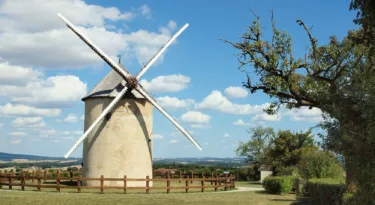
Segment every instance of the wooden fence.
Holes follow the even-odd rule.
[[[43,173],[36,173],[34,176],[30,173],[15,173],[12,172],[8,173],[0,173],[0,189],[6,188],[11,189],[16,186],[20,187],[24,191],[26,187],[36,187],[36,191],[41,191],[43,188],[56,189],[56,192],[60,192],[60,189],[66,188],[78,190],[76,192],[80,193],[82,189],[95,189],[100,190],[100,193],[104,193],[104,189],[119,189],[126,193],[127,191],[132,189],[145,190],[145,193],[150,193],[150,190],[161,189],[165,189],[167,193],[175,189],[185,189],[186,194],[191,189],[200,189],[202,193],[207,189],[212,188],[215,192],[222,188],[225,190],[235,188],[235,178],[231,175],[225,175],[225,177],[217,177],[207,178],[203,176],[202,178],[189,178],[189,175],[185,178],[160,178],[152,179],[148,176],[145,178],[127,178],[126,175],[122,178],[104,178],[103,174],[100,178],[84,178],[80,176],[76,177],[61,177],[61,173],[57,172],[57,177],[50,177]],[[126,183],[130,181],[145,181],[145,187],[128,187]],[[123,186],[104,186],[104,181],[119,181],[123,182]],[[100,181],[100,186],[83,186],[81,181]],[[155,182],[165,182],[166,186],[150,186],[150,181]],[[183,182],[185,186],[175,186],[171,185],[171,182],[178,182]],[[190,185],[193,181],[200,182],[200,186],[194,185]],[[45,185],[47,180],[50,184],[52,181],[56,182],[52,185]],[[70,182],[68,185],[62,185],[61,181]]]
[[[18,172],[14,173],[14,176],[18,176],[22,173],[27,175],[28,176],[36,176],[51,177],[57,177],[57,175],[65,177],[82,177],[82,172],[78,171],[62,171],[59,169],[54,169],[42,170],[38,169],[40,170]],[[186,177],[193,178],[208,178],[223,177],[227,176],[225,174],[221,174],[207,173],[195,173],[192,171],[184,172],[178,171],[180,172],[172,173],[168,172],[163,174],[157,173],[157,170],[153,170],[153,178],[188,178]],[[0,176],[2,174],[8,175],[12,173],[14,171],[5,171],[4,174],[1,170],[0,172]]]

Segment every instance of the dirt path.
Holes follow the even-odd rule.
[[[212,192],[215,193],[224,193],[235,192],[239,192],[254,191],[262,191],[266,190],[264,188],[260,188],[246,187],[236,187],[236,190],[225,191],[217,192]]]

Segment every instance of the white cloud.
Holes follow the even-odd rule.
[[[46,126],[46,124],[41,117],[19,117],[12,121],[12,127],[23,129],[30,128],[42,128]]]
[[[206,146],[210,143],[207,142],[204,142],[203,145]]]
[[[273,115],[269,115],[266,113],[261,113],[259,114],[258,114],[252,118],[252,121],[280,121],[281,119],[281,115],[280,113]]]
[[[43,30],[55,29],[63,27],[56,14],[59,12],[69,18],[75,19],[76,24],[81,25],[89,25],[103,27],[105,19],[114,21],[131,19],[133,13],[127,12],[122,13],[116,7],[105,7],[94,5],[89,5],[81,0],[51,0],[47,1],[41,0],[31,0],[20,2],[21,1],[3,0],[0,6],[0,13],[2,13],[2,18],[0,18],[0,23],[7,25],[0,28],[2,32],[28,31],[33,32]]]
[[[227,133],[225,133],[224,136],[226,138],[233,137]]]
[[[35,124],[36,123],[42,122],[42,118],[40,117],[20,117],[16,118],[16,119],[12,121],[12,125],[16,126],[19,125]]]
[[[210,128],[210,125],[208,124],[190,124],[190,127],[193,128]]]
[[[234,98],[243,98],[248,96],[248,94],[247,90],[241,87],[235,87],[231,86],[227,88],[223,91],[225,92],[227,96]]]
[[[66,122],[70,123],[74,123],[78,122],[78,117],[74,114],[69,114],[66,118],[65,117],[63,121]]]
[[[192,99],[181,99],[181,100],[175,97],[172,97],[166,96],[164,97],[159,97],[156,99],[159,104],[164,108],[169,109],[178,109],[187,108],[194,104],[195,101]]]
[[[320,109],[316,108],[309,109],[308,107],[302,107],[298,109],[286,110],[284,111],[284,115],[287,116],[289,116],[291,121],[299,121],[314,122],[318,122],[323,121],[322,113]]]
[[[152,134],[152,139],[164,139],[164,137],[162,135],[158,134]]]
[[[112,22],[119,22],[123,25],[125,20],[131,20],[138,16],[144,16],[149,19],[151,9],[146,5],[143,6],[130,12],[122,12],[118,9],[114,7],[104,7],[96,5],[88,4],[81,0],[52,0],[48,1],[38,0],[23,1],[3,0],[0,4],[0,32],[2,35],[0,39],[0,56],[8,61],[12,64],[27,66],[49,68],[79,68],[91,66],[101,66],[104,62],[86,45],[72,32],[65,25],[56,15],[59,12],[74,24],[104,51],[112,58],[116,58],[116,54],[121,53],[126,53],[128,58],[136,57],[140,64],[148,61],[171,36],[164,33],[159,33],[141,30],[135,32],[124,34],[122,30],[115,27]],[[162,55],[159,61],[164,60]],[[142,44],[137,40],[142,39]]]
[[[2,128],[4,124],[2,123],[0,123],[0,128]]]
[[[147,6],[149,5],[145,4],[140,7],[141,15],[145,17],[146,19],[150,19],[151,17],[151,9]]]
[[[23,137],[27,136],[27,133],[23,132],[11,132],[7,135],[14,136]]]
[[[233,122],[233,125],[242,126],[253,126],[254,124],[249,122],[245,122],[241,119],[236,120],[238,121]]]
[[[42,138],[48,138],[52,135],[54,135],[58,132],[54,129],[42,129],[44,130],[39,130],[39,136]]]
[[[56,107],[69,107],[75,102],[79,101],[86,93],[87,88],[87,84],[80,81],[79,77],[73,76],[52,76],[54,77],[49,77],[45,80],[40,79],[29,83],[25,86],[0,86],[0,95],[6,95],[11,102],[38,106],[39,107],[49,107],[47,108]]]
[[[30,67],[26,67],[16,66],[11,65],[7,62],[1,62],[0,65],[0,85],[25,85],[29,82],[36,80],[43,75],[43,73],[34,69]]]
[[[81,115],[80,120],[84,121],[85,117],[84,115]]]
[[[16,140],[10,141],[11,144],[19,144],[23,141],[20,139]]]
[[[202,102],[196,104],[195,107],[198,109],[210,109],[219,111],[224,113],[233,114],[243,115],[260,113],[261,112],[270,105],[268,104],[270,103],[266,103],[262,105],[239,104],[235,104],[231,102],[224,96],[222,94],[220,91],[214,90],[216,91],[212,91],[210,95],[205,98]]]
[[[187,123],[198,124],[206,124],[210,122],[211,116],[204,114],[200,112],[194,111],[189,111],[181,115],[181,120]]]
[[[168,27],[160,27],[159,30],[162,34],[169,35],[171,35],[171,32],[175,30],[177,26],[176,22],[171,20],[170,20],[167,26]]]
[[[6,103],[8,104],[1,106],[0,104],[0,114],[7,115],[26,116],[43,116],[52,117],[60,115],[61,111],[60,109],[42,109],[24,105],[19,105],[21,104],[14,105],[10,103]]]
[[[177,75],[159,76],[153,79],[149,82],[146,80],[141,80],[140,83],[147,91],[152,92],[177,92],[182,90],[188,87],[188,83],[190,83],[191,79],[190,77],[179,74]]]
[[[181,140],[172,139],[174,140],[170,140],[169,143],[170,144],[174,144],[179,142]]]

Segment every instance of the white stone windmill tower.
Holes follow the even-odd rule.
[[[126,174],[128,178],[145,178],[146,175],[152,177],[152,117],[152,106],[156,108],[164,115],[200,150],[203,149],[194,138],[154,100],[144,89],[138,82],[141,77],[165,50],[188,26],[186,23],[147,64],[142,69],[136,77],[132,77],[128,71],[121,65],[116,63],[95,45],[70,22],[60,14],[57,14],[75,34],[80,38],[102,58],[113,70],[82,99],[85,103],[85,132],[82,137],[78,140],[65,156],[65,158],[69,157],[76,148],[84,141],[83,153],[84,173],[84,177],[96,178],[101,175],[112,178],[121,178]],[[141,186],[145,183],[133,181],[126,184],[129,186]],[[87,185],[97,185],[96,181],[89,181]],[[112,181],[105,185],[116,185],[116,183],[124,183]]]

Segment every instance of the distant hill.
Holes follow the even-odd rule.
[[[20,159],[37,160],[66,160],[65,158],[61,157],[62,158],[57,157],[53,157],[37,156],[33,155],[17,154],[13,154],[0,152],[0,160],[3,161],[10,161],[14,159]],[[73,158],[76,159],[78,158]]]
[[[154,158],[153,161],[154,164],[171,164],[175,163],[186,164],[193,164],[210,165],[227,164],[240,165],[244,165],[246,164],[245,159],[239,158],[223,158],[207,157],[203,157],[201,158]],[[21,154],[13,154],[0,152],[0,161],[11,161],[14,159],[18,159],[39,160],[69,160],[76,159],[80,161],[82,159],[80,158],[72,158],[66,159],[62,157],[52,157],[40,156]]]

